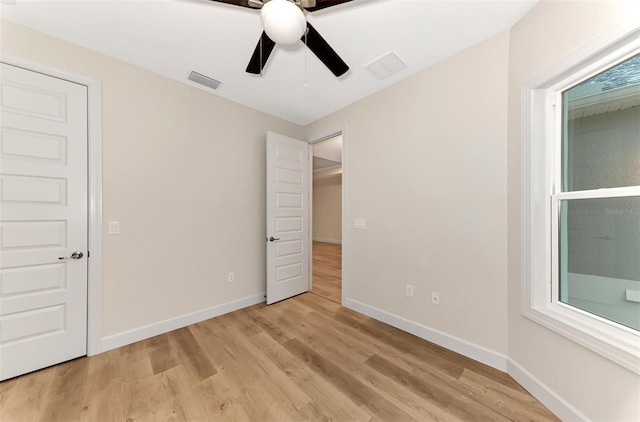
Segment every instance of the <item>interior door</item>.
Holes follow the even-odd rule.
[[[266,212],[267,242],[267,305],[305,292],[309,290],[309,252],[310,244],[309,221],[309,147],[308,143],[281,135],[267,132],[267,167],[266,172],[267,208]]]
[[[5,64],[1,64],[0,177],[0,379],[5,379],[78,357],[86,354],[87,302],[87,87]]]

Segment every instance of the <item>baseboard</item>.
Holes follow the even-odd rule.
[[[563,399],[557,394],[511,358],[508,358],[507,367],[507,373],[516,381],[537,399],[561,420],[566,422],[571,421],[588,421],[589,419],[574,407]]]
[[[313,238],[313,241],[328,243],[338,244],[342,244],[342,241],[340,240],[331,239],[319,238]]]
[[[231,312],[266,301],[265,300],[264,292],[259,294],[250,296],[194,312],[148,325],[102,338],[102,352],[120,347],[177,329]]]
[[[347,298],[343,306],[358,312],[451,350],[504,372],[508,374],[528,391],[553,413],[564,421],[588,421],[588,418],[512,359],[504,355],[475,344],[450,335],[366,304]]]
[[[497,369],[503,372],[507,372],[507,357],[504,355],[475,344],[450,335],[404,318],[348,298],[345,301],[344,306],[348,308],[383,322],[401,330],[405,331],[436,344],[480,362]]]

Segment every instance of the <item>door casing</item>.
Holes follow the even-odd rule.
[[[87,325],[87,355],[94,355],[102,352],[102,159],[101,82],[44,65],[36,63],[17,57],[4,54],[0,54],[0,62],[49,76],[87,86],[88,102],[88,124],[87,129],[88,151],[88,250],[90,254],[88,258]]]

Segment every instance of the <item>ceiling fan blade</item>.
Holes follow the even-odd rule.
[[[257,74],[261,74],[270,55],[275,45],[275,43],[267,36],[266,32],[263,31],[260,39],[257,44],[252,56],[246,69],[247,73]]]
[[[313,6],[306,7],[304,8],[310,12],[311,12],[323,9],[329,7],[352,1],[353,0],[313,0],[316,4]]]
[[[261,8],[264,4],[264,2],[260,0],[248,0],[249,7],[250,6],[254,8]]]
[[[350,69],[347,65],[311,24],[307,23],[308,27],[308,33],[301,38],[304,43],[306,37],[306,43],[308,47],[329,69],[337,77],[341,76]]]
[[[316,6],[316,0],[300,0],[300,6],[303,8],[307,9],[312,8]]]
[[[255,0],[209,0],[211,1],[228,4],[244,7],[251,8],[256,8],[250,4]]]

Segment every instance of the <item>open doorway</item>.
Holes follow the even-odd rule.
[[[342,135],[338,134],[322,140],[313,144],[312,231],[313,248],[312,283],[312,293],[337,303],[341,305],[342,299],[342,179],[343,170]]]

